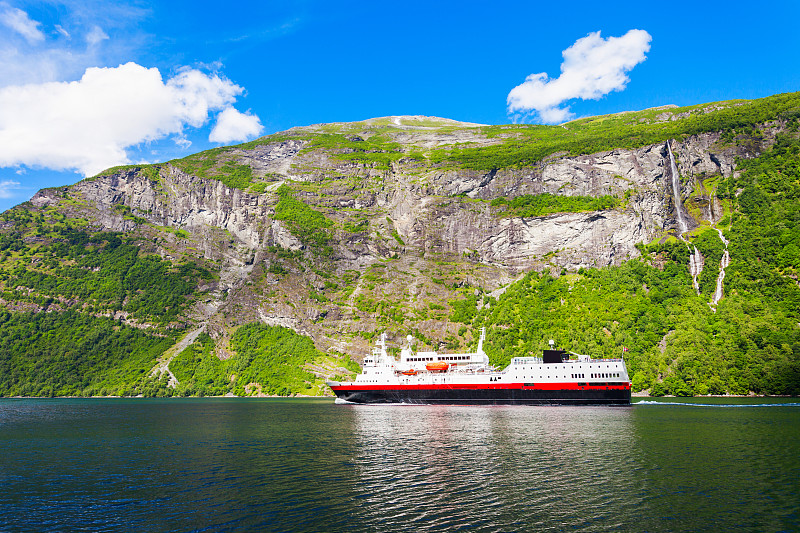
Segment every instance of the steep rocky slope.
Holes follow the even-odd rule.
[[[285,326],[310,337],[325,353],[362,355],[377,331],[401,338],[411,332],[433,347],[466,345],[473,340],[471,329],[452,321],[465,300],[481,307],[484,295],[495,295],[528,271],[544,271],[556,276],[584,269],[617,266],[640,255],[640,245],[676,237],[676,206],[667,143],[675,155],[679,173],[680,207],[688,214],[689,238],[730,213],[730,202],[714,193],[718,184],[737,173],[737,159],[752,157],[768,149],[797,114],[798,96],[785,95],[752,102],[732,102],[688,108],[668,108],[586,119],[558,127],[524,126],[489,127],[426,117],[390,117],[357,123],[319,125],[294,129],[234,147],[222,148],[161,164],[115,168],[69,187],[44,190],[14,211],[26,211],[39,221],[39,232],[20,224],[18,215],[6,216],[5,231],[31,243],[63,240],[40,229],[62,224],[86,233],[117,232],[147,254],[155,254],[172,264],[190,263],[209,273],[168,328],[192,331],[203,328],[215,339],[215,355],[224,359],[232,354],[228,339],[237,326],[254,322]],[[63,310],[66,306],[85,311],[91,304],[135,327],[147,326],[152,320],[130,318],[123,312],[128,299],[106,304],[58,298],[57,289],[44,291],[32,282],[11,287],[6,281],[3,304],[7,309]],[[34,253],[22,258],[6,254],[6,269],[38,269]],[[524,203],[538,199],[556,202],[542,214],[526,212]]]

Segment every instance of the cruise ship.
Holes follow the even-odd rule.
[[[353,382],[327,381],[328,385],[340,400],[352,403],[466,404],[563,404],[582,405],[605,404],[631,404],[631,383],[623,359],[598,359],[553,348],[553,340],[549,341],[551,349],[544,351],[541,357],[516,357],[502,370],[492,367],[483,348],[486,329],[482,329],[476,353],[440,354],[434,351],[412,351],[412,337],[408,336],[408,346],[402,348],[399,361],[387,353],[385,333],[380,337],[370,355],[365,358],[362,371]]]

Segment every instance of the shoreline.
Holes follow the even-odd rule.
[[[55,396],[51,397],[45,396],[18,396],[0,397],[0,400],[5,399],[160,399],[164,400],[181,399],[222,399],[226,398],[239,399],[335,399],[336,397],[332,395],[318,396],[298,395],[292,396],[268,395],[246,396],[238,396],[231,394],[226,395],[208,396],[179,396],[145,397],[140,395],[136,396]],[[658,396],[650,396],[648,393],[631,393],[631,399],[638,398],[649,398],[653,399],[668,398],[696,399],[711,398],[800,398],[800,396],[784,395],[758,395],[754,394],[742,395],[711,395],[689,396],[674,396],[670,395]]]
[[[156,397],[158,396],[145,397],[140,395],[136,396],[118,396],[111,395],[107,396],[16,396],[0,397],[0,400],[5,399],[161,399],[165,400],[178,399],[222,399],[226,398],[237,399],[329,399],[335,399],[335,396],[313,396],[301,395],[291,396],[269,395],[245,396],[228,395],[206,396],[166,396]]]

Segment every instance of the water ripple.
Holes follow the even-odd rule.
[[[777,404],[790,409],[710,410],[692,402],[657,402],[671,409],[656,409],[647,401],[630,408],[578,407],[363,406],[319,401],[180,400],[166,401],[24,401],[0,401],[0,530],[269,531],[546,531],[791,530],[800,528],[797,508],[800,472],[800,412],[792,402]]]

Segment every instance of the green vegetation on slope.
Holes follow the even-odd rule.
[[[731,229],[726,234],[730,240],[731,267],[727,275],[738,290],[753,293],[761,293],[793,310],[800,308],[797,291],[797,277],[800,272],[800,141],[793,137],[783,135],[778,137],[773,148],[756,159],[740,161],[738,166],[743,171],[738,178],[730,178],[728,186],[729,191],[743,190],[736,200],[739,210],[731,218]]]
[[[215,343],[207,333],[201,333],[193,344],[189,346],[176,356],[169,364],[169,368],[180,384],[174,394],[184,396],[196,395],[203,396],[220,396],[230,392],[232,385],[227,373],[228,363],[219,359],[214,352]]]
[[[357,366],[350,359],[340,360],[323,354],[315,348],[311,339],[286,328],[253,323],[238,328],[231,339],[230,346],[237,353],[228,360],[220,360],[214,353],[214,342],[208,335],[202,334],[195,343],[176,356],[170,364],[170,369],[180,384],[175,393],[179,395],[223,395],[230,392],[243,396],[260,393],[270,395],[288,396],[295,394],[317,395],[322,392],[323,382],[304,368],[307,363],[325,363],[329,365],[340,365],[351,370],[358,370]]]
[[[176,265],[157,256],[143,254],[138,246],[125,239],[123,234],[110,232],[92,234],[83,230],[57,224],[41,230],[44,218],[23,209],[15,209],[2,214],[3,220],[15,222],[14,230],[0,235],[0,279],[2,290],[0,297],[7,302],[28,302],[46,307],[55,302],[61,307],[86,306],[89,312],[127,311],[135,319],[157,323],[171,322],[181,315],[194,293],[199,279],[210,279],[210,273],[192,263]]]
[[[600,197],[580,196],[564,196],[546,193],[534,195],[521,195],[510,200],[503,197],[491,201],[491,206],[501,206],[505,209],[500,214],[510,217],[535,217],[558,213],[575,213],[611,209],[619,205],[619,199],[610,195],[605,195]]]
[[[11,313],[0,310],[0,396],[66,396],[129,395],[137,393],[137,386],[146,380],[146,373],[153,367],[158,356],[174,343],[174,337],[157,336],[146,331],[125,326],[112,319],[94,317],[72,311],[61,313]]]
[[[565,153],[571,155],[589,154],[616,149],[633,149],[652,144],[661,143],[669,139],[683,139],[691,135],[721,130],[725,137],[732,140],[736,135],[753,133],[757,125],[776,119],[794,120],[800,115],[800,93],[788,93],[755,100],[724,102],[671,109],[657,109],[582,119],[559,126],[492,126],[481,128],[482,132],[490,137],[506,138],[502,144],[486,146],[458,146],[435,150],[431,155],[431,161],[441,163],[457,163],[465,168],[487,170],[500,168],[529,166],[555,153]]]
[[[249,324],[237,329],[230,343],[237,355],[232,360],[232,370],[237,376],[234,392],[242,396],[248,383],[259,383],[262,387],[262,392],[268,394],[287,395],[291,393],[309,393],[316,377],[303,368],[304,364],[324,355],[315,348],[310,338],[298,334],[287,328],[257,324]]]
[[[402,146],[384,136],[379,134],[363,139],[359,136],[336,134],[316,134],[310,137],[311,141],[305,149],[307,151],[322,149],[332,154],[336,159],[356,162],[372,166],[378,169],[389,169],[392,163],[406,156],[403,152]]]
[[[693,245],[696,246],[704,258],[704,266],[698,281],[700,293],[707,295],[713,295],[716,288],[716,281],[718,277],[720,264],[724,251],[724,244],[716,231],[712,229],[708,229],[700,234],[692,240]]]
[[[274,219],[286,221],[290,232],[305,245],[323,251],[330,251],[328,244],[331,237],[330,229],[333,224],[325,215],[315,210],[296,198],[293,190],[286,185],[282,185],[277,191],[280,198],[275,208]]]

